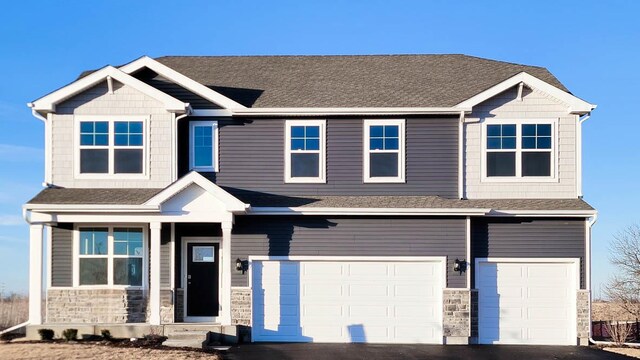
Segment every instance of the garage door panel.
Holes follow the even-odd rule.
[[[479,343],[514,344],[564,344],[569,345],[575,343],[575,320],[576,316],[575,305],[577,288],[576,269],[572,263],[529,263],[510,262],[480,263],[476,274],[479,304]]]
[[[361,278],[370,279],[374,276],[385,278],[389,275],[389,268],[388,264],[384,263],[369,263],[366,262],[362,263],[353,263],[348,265],[348,275],[353,279]]]
[[[310,341],[321,342],[442,343],[442,298],[443,278],[441,262],[405,262],[291,261],[297,265],[278,267],[269,260],[269,266],[256,266],[253,273],[252,284],[254,291],[254,328],[267,323],[271,331],[277,331],[280,302],[280,281],[264,278],[268,276],[282,276],[292,283],[281,285],[298,287],[298,294],[289,296],[286,302],[295,301],[290,306],[300,309],[300,317],[292,316],[280,325],[291,326],[298,325],[298,332],[291,332],[274,340],[274,334],[257,329],[253,332],[255,341]],[[285,274],[288,268],[297,275]],[[293,288],[286,291],[294,293]]]

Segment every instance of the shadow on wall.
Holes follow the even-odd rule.
[[[300,262],[288,261],[268,262],[255,262],[252,269],[254,280],[260,279],[261,283],[254,283],[254,295],[258,287],[260,291],[259,296],[254,296],[253,312],[261,315],[254,317],[252,324],[254,335],[262,340],[275,342],[282,341],[311,342],[314,338],[304,334],[301,322],[302,312],[300,301],[302,292],[300,276],[301,276]],[[292,255],[291,247],[294,233],[296,227],[324,229],[338,225],[323,219],[290,221],[285,228],[281,225],[270,227],[266,233],[268,240],[268,255],[282,257]],[[278,309],[278,315],[272,309],[277,303]],[[309,254],[294,254],[298,255],[311,255]]]
[[[365,330],[363,324],[355,324],[351,325],[348,325],[347,328],[349,335],[350,342],[355,343],[366,343],[367,341]]]

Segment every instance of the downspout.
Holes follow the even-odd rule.
[[[587,252],[586,256],[587,266],[587,285],[589,288],[589,294],[590,296],[588,309],[589,315],[588,314],[589,324],[589,338],[590,343],[597,345],[608,345],[615,346],[619,345],[614,342],[608,341],[597,341],[593,339],[593,333],[592,318],[591,287],[590,280],[591,282],[590,270],[591,260],[591,237],[592,229],[593,225],[597,222],[598,217],[597,212],[587,223],[588,235],[587,233],[588,241],[586,250]],[[623,343],[623,345],[633,347],[640,347],[640,343]]]
[[[172,156],[172,182],[177,180],[178,173],[177,164],[178,163],[177,158],[178,157],[177,150],[177,144],[178,140],[177,135],[178,125],[178,121],[182,119],[191,115],[193,111],[190,105],[188,105],[184,114],[177,116],[174,115],[174,119],[171,130],[172,142],[171,140]]]
[[[458,189],[459,199],[464,199],[464,128],[465,114],[463,110],[460,113],[458,131],[459,138],[458,160]]]

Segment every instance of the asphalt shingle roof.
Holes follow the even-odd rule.
[[[227,189],[242,201],[254,207],[286,207],[321,208],[428,208],[457,209],[468,208],[504,210],[594,210],[589,204],[580,199],[506,199],[468,200],[448,199],[436,196],[287,196],[257,193],[237,192]],[[75,188],[48,188],[43,190],[31,200],[28,204],[55,204],[100,205],[118,204],[133,205],[142,204],[163,189],[97,189]]]
[[[113,188],[45,188],[27,203],[30,204],[68,204],[119,205],[141,205],[163,189],[156,188],[147,189],[135,188],[121,188],[117,189]]]
[[[207,57],[185,56],[168,56],[155,59],[161,63],[227,96],[248,107],[451,107],[521,72],[526,72],[564,90],[568,91],[548,70],[542,67],[523,65],[457,54],[446,55],[283,56],[215,56]]]

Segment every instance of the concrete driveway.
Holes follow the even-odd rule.
[[[257,344],[242,344],[229,350],[224,359],[233,360],[326,360],[356,359],[369,360],[409,360],[413,359],[430,360],[468,359],[473,360],[516,360],[547,359],[562,360],[566,359],[599,360],[629,360],[629,357],[586,347],[546,346],[451,346],[429,345],[376,345],[354,344],[287,344],[259,343]]]

